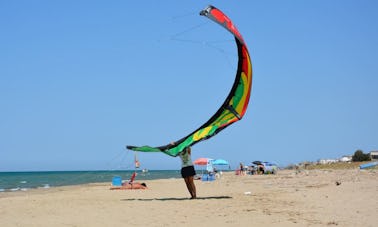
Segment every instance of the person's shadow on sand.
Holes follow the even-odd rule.
[[[173,201],[188,200],[192,200],[192,199],[186,197],[184,198],[161,198],[143,199],[123,199],[120,201],[136,201],[134,200],[141,201],[155,201],[153,200],[162,201]],[[232,199],[232,197],[228,196],[211,196],[209,197],[198,197],[195,199],[194,200],[199,200],[216,199]]]

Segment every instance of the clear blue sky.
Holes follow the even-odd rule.
[[[358,148],[366,152],[378,149],[378,1],[339,0],[293,1],[272,0],[268,1],[176,1],[40,1],[0,1],[0,171],[47,170],[84,170],[130,168],[134,154],[125,150],[125,145],[163,145],[187,135],[213,115],[229,92],[235,75],[236,54],[232,36],[219,26],[197,13],[210,3],[224,11],[237,25],[249,48],[253,64],[253,88],[249,108],[244,118],[212,138],[193,146],[193,159],[201,157],[222,158],[228,160],[234,169],[239,162],[248,163],[255,160],[274,161],[281,165],[353,154]],[[179,160],[160,153],[139,153],[142,168],[155,169],[180,169]]]

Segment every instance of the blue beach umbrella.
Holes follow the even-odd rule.
[[[226,160],[220,159],[216,159],[212,161],[212,164],[215,165],[229,165],[229,164]]]

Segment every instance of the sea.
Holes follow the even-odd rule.
[[[115,171],[45,171],[37,172],[39,171],[27,172],[0,172],[0,192],[25,191],[32,189],[39,188],[47,189],[53,187],[84,184],[109,182],[111,185],[113,177],[120,177],[124,180],[129,180],[134,172],[134,170],[117,170]],[[148,170],[148,172],[138,171],[135,180],[138,181],[160,179],[181,178],[180,170]]]

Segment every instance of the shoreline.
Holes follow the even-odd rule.
[[[39,188],[46,189],[63,186],[75,185],[79,185],[91,183],[106,183],[112,181],[113,177],[118,176],[122,177],[123,180],[129,180],[135,170],[110,171],[106,170],[104,171],[50,171],[28,172],[0,172],[0,193],[7,192],[30,191],[28,190]],[[142,180],[159,179],[180,178],[179,171],[175,170],[152,170],[147,173],[141,171],[137,171],[137,179]]]

